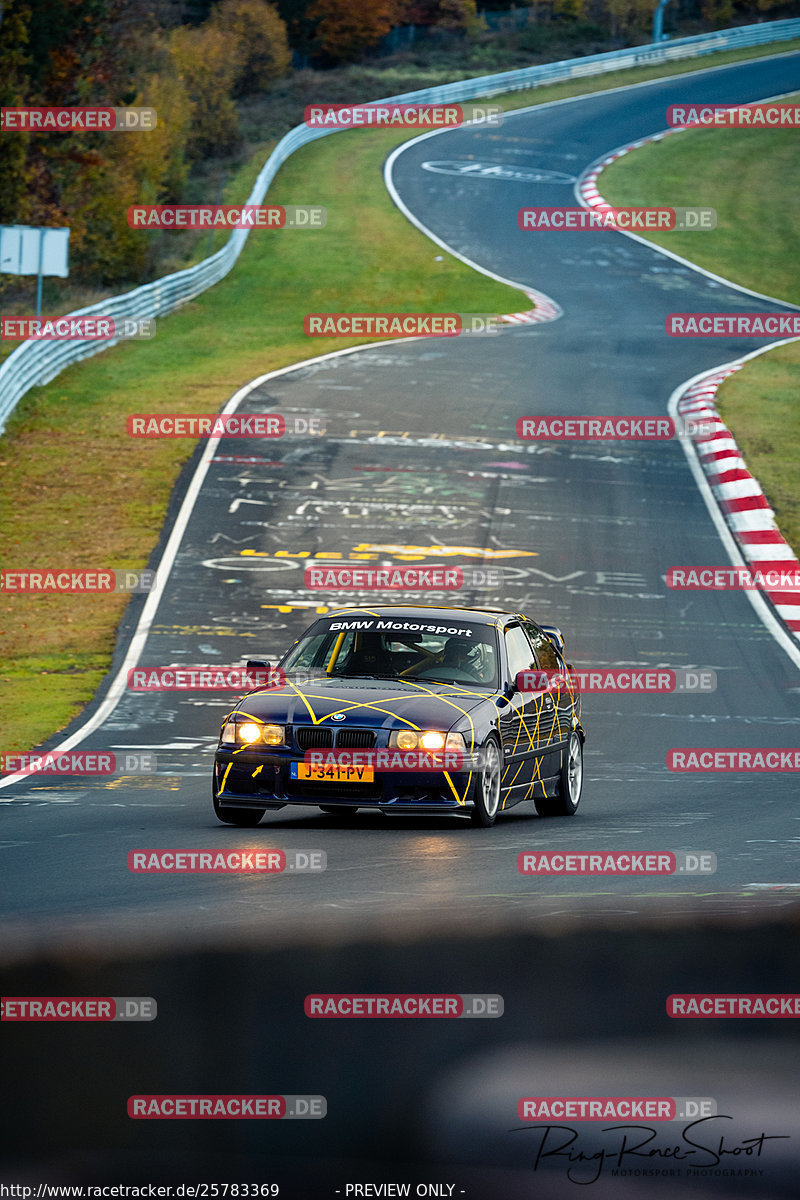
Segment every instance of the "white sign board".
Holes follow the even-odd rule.
[[[11,225],[0,227],[0,273],[68,277],[68,245],[70,228],[51,228]]]

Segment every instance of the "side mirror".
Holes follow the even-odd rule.
[[[262,660],[247,660],[246,666],[248,670],[263,670],[268,672],[270,669],[270,663]]]
[[[542,685],[540,681],[541,671],[537,671],[535,667],[528,667],[523,671],[517,671],[516,677],[513,681],[513,688],[516,691],[542,691]]]
[[[546,671],[533,667],[517,672],[514,683],[515,690],[523,693],[534,694],[546,692],[562,679],[562,674],[551,671]]]
[[[563,657],[565,654],[565,640],[562,632],[558,626],[546,624],[540,626],[545,636],[555,647]]]

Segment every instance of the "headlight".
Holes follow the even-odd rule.
[[[430,730],[415,731],[411,730],[397,730],[390,733],[389,746],[401,750],[411,750],[420,748],[431,751],[443,750],[455,750],[466,751],[466,744],[463,735],[454,732],[446,733],[440,731]]]
[[[460,750],[465,752],[467,748],[465,738],[462,734],[453,732],[447,734],[445,746],[445,750]]]
[[[226,721],[220,739],[221,743],[232,743],[239,746],[244,745],[250,745],[259,742],[267,746],[277,746],[285,744],[285,731],[283,726],[274,724],[265,724],[261,725],[251,720],[238,720],[234,717]]]
[[[259,726],[252,722],[246,722],[238,725],[237,730],[237,740],[250,744],[258,740],[261,736],[261,730]],[[269,726],[265,728],[273,728]]]
[[[389,743],[390,747],[394,747],[401,750],[412,750],[416,748],[418,743],[418,736],[415,730],[397,730],[390,733]]]

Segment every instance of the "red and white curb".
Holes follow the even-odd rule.
[[[563,314],[563,309],[550,297],[542,292],[526,288],[525,293],[534,303],[536,307],[531,310],[503,315],[501,319],[510,324],[533,324],[549,322],[559,319]]]
[[[797,580],[800,564],[794,552],[781,534],[760,484],[748,470],[732,434],[722,420],[714,402],[715,395],[723,380],[741,369],[746,362],[738,362],[712,371],[689,385],[678,400],[677,411],[680,417],[702,425],[707,432],[693,436],[691,440],[718,506],[744,557],[751,567],[763,572],[793,575]],[[760,590],[771,602],[777,614],[800,643],[800,588],[788,586]]]
[[[580,197],[589,208],[602,208],[611,212],[614,207],[600,195],[597,185],[597,181],[602,171],[608,166],[630,152],[652,142],[657,142],[672,134],[683,132],[686,127],[675,127],[641,139],[616,149],[605,158],[591,168],[579,181],[577,187]]]

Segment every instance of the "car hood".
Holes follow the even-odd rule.
[[[249,693],[239,702],[238,711],[278,724],[319,724],[336,727],[405,728],[450,728],[469,712],[496,695],[492,690],[472,691],[469,687],[430,683],[414,685],[405,681],[376,679],[332,680],[323,674],[297,685],[290,684],[278,689],[262,689]],[[344,721],[331,721],[332,714],[344,713]]]

